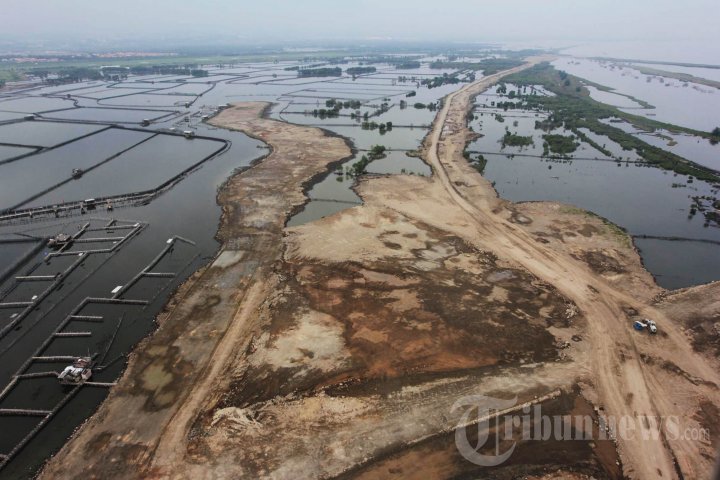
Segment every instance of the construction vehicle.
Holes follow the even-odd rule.
[[[655,322],[650,319],[645,318],[641,320],[636,320],[633,324],[633,328],[638,331],[642,331],[648,329],[652,334],[656,334],[658,330]]]
[[[636,320],[633,324],[634,329],[638,331],[642,331],[646,329],[648,326],[646,322],[642,320]]]

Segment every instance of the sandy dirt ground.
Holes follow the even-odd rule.
[[[301,187],[350,152],[342,140],[326,136],[319,130],[258,118],[263,105],[243,104],[227,110],[213,120],[216,125],[242,130],[271,144],[273,154],[251,169],[233,178],[218,197],[225,210],[220,236],[225,245],[214,264],[186,284],[160,320],[160,329],[137,349],[123,378],[108,400],[46,468],[43,478],[450,478],[479,475],[488,478],[697,478],[709,475],[718,443],[720,393],[717,354],[720,347],[720,283],[671,293],[661,290],[642,266],[629,238],[620,229],[589,213],[556,203],[515,204],[498,199],[493,187],[464,161],[462,153],[471,135],[464,122],[473,97],[510,71],[465,86],[446,98],[421,153],[433,170],[432,178],[401,175],[364,177],[356,187],[365,204],[299,227],[282,228],[290,213],[306,200]],[[596,429],[599,416],[643,418],[634,437],[605,440],[520,442],[509,462],[493,468],[476,466],[459,456],[453,434],[462,414],[451,408],[458,398],[481,394],[541,405],[545,414],[590,416]],[[713,435],[700,441],[653,434],[649,419],[676,416],[680,432],[703,427]],[[632,320],[644,317],[656,319],[661,333],[654,335],[632,331]]]
[[[468,134],[464,127],[464,119],[471,96],[485,89],[484,80],[450,95],[437,120],[444,128],[434,128],[430,138],[427,157],[445,188],[457,205],[473,217],[498,254],[512,258],[538,277],[547,281],[572,300],[588,318],[588,334],[592,347],[593,378],[596,392],[603,406],[611,415],[662,418],[678,416],[681,431],[696,426],[697,413],[705,401],[718,406],[718,377],[715,360],[696,354],[683,332],[670,317],[647,301],[647,294],[637,285],[631,290],[597,274],[597,268],[589,269],[575,258],[569,258],[547,243],[539,242],[525,231],[517,230],[511,222],[499,220],[498,208],[485,191],[462,184],[468,165],[459,161]],[[666,436],[637,436],[620,440],[620,452],[628,474],[641,478],[685,476],[692,478],[706,474],[711,468],[707,458],[714,455],[713,446],[687,440],[674,441]],[[655,319],[662,327],[663,333],[658,340],[636,335],[629,327],[628,312]],[[675,365],[678,372],[696,380],[681,386],[658,369],[658,363]],[[711,295],[703,302],[717,305]]]
[[[213,263],[195,275],[180,288],[158,319],[159,329],[137,347],[121,381],[91,420],[85,424],[74,441],[67,445],[43,474],[47,478],[108,478],[113,477],[136,478],[144,476],[155,451],[173,450],[175,443],[182,449],[183,441],[159,441],[186,433],[199,405],[209,399],[208,391],[231,355],[247,347],[254,326],[252,314],[272,289],[272,272],[282,255],[282,233],[286,219],[306,202],[304,187],[337,162],[352,155],[350,149],[342,139],[330,137],[320,130],[284,124],[263,119],[268,103],[239,104],[219,118],[273,146],[271,154],[248,170],[231,178],[221,191],[218,200],[224,209],[218,236],[224,245]]]

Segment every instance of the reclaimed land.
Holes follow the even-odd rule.
[[[533,58],[529,63],[474,82],[447,96],[421,152],[434,171],[431,177],[400,175],[361,178],[357,187],[364,204],[299,227],[283,228],[286,219],[305,199],[301,185],[350,152],[345,143],[318,130],[259,118],[262,105],[237,105],[212,120],[216,125],[242,130],[271,144],[272,154],[250,170],[234,177],[218,196],[226,213],[219,234],[225,245],[217,260],[178,292],[155,334],[138,347],[123,378],[108,400],[46,468],[42,478],[455,478],[460,476],[558,478],[698,478],[709,474],[718,442],[689,442],[664,436],[594,441],[519,442],[509,463],[484,469],[459,457],[452,435],[462,412],[452,411],[453,402],[464,396],[481,394],[541,404],[547,414],[613,415],[677,416],[679,430],[701,427],[717,433],[720,377],[715,349],[719,333],[702,328],[720,313],[718,283],[670,295],[655,284],[624,232],[590,213],[555,203],[511,203],[498,198],[493,188],[462,156],[472,134],[465,123],[475,96],[502,78],[541,61]],[[656,337],[631,331],[633,318],[654,317],[661,330]],[[694,328],[692,340],[684,329]]]

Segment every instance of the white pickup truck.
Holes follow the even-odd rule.
[[[645,319],[646,322],[648,326],[649,331],[654,334],[657,333],[657,328],[656,324],[653,320],[647,319]]]

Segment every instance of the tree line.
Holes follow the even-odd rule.
[[[325,77],[342,76],[342,69],[339,67],[327,67],[323,68],[316,68],[298,69],[298,77],[304,78],[311,77]]]

